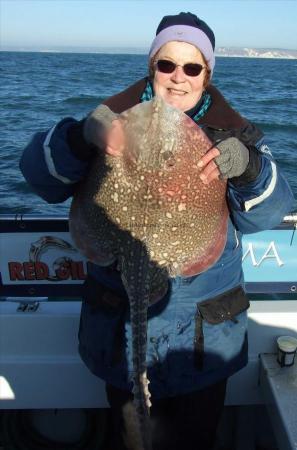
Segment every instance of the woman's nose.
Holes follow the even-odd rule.
[[[181,82],[185,80],[185,75],[183,69],[183,67],[179,65],[178,64],[172,74],[171,79],[176,82]]]

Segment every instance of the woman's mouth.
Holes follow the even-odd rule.
[[[175,88],[169,88],[167,89],[170,95],[178,96],[182,96],[186,94],[186,91],[174,89]]]

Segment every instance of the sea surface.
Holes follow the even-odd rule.
[[[67,215],[70,201],[51,206],[31,192],[19,169],[19,160],[23,150],[36,132],[47,130],[64,117],[70,116],[79,119],[83,118],[105,98],[125,88],[136,80],[146,75],[148,58],[144,55],[104,54],[44,53],[0,52],[0,171],[1,175],[0,192],[0,214],[58,214]],[[264,131],[273,154],[288,179],[295,196],[294,212],[297,209],[297,60],[254,59],[248,58],[218,58],[216,62],[214,83],[237,110]]]

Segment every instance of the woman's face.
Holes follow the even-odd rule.
[[[155,58],[155,61],[162,59],[172,61],[178,65],[172,73],[163,73],[158,71],[157,67],[155,68],[153,84],[155,94],[163,98],[169,104],[183,111],[189,110],[194,107],[199,100],[204,90],[204,82],[207,72],[204,68],[198,76],[189,76],[184,73],[182,66],[187,63],[198,63],[205,67],[205,64],[201,52],[193,45],[185,42],[171,41],[162,46]]]

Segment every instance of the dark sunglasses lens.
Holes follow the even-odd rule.
[[[203,70],[203,66],[199,64],[192,63],[188,63],[183,66],[184,73],[188,76],[198,76],[201,72]]]
[[[170,61],[166,60],[158,60],[157,63],[157,67],[160,72],[167,73],[171,73],[175,70],[176,66],[176,64]]]
[[[187,63],[183,66],[183,70],[186,75],[194,77],[199,75],[203,69],[203,66],[199,64],[193,63]],[[171,61],[167,60],[158,60],[156,64],[157,66],[158,71],[162,72],[163,73],[172,73],[176,68],[177,67],[175,63]]]

